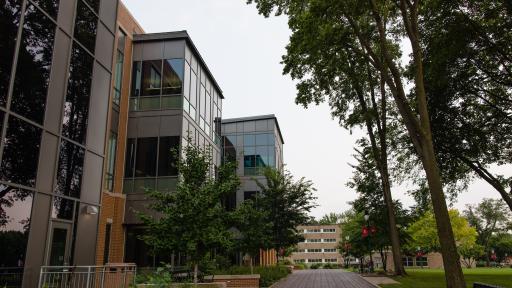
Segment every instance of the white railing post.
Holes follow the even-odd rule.
[[[102,269],[101,285],[100,287],[102,288],[104,287],[105,269],[107,267],[103,266]]]
[[[91,266],[88,266],[87,269],[87,277],[86,284],[86,288],[89,288],[90,286],[90,278],[91,270]]]
[[[40,272],[38,287],[42,287],[42,281],[43,271],[44,267],[41,267]]]

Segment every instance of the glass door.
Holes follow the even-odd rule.
[[[48,264],[51,266],[65,266],[70,265],[69,261],[70,249],[70,245],[71,225],[72,224],[54,221],[52,223],[52,229],[49,259],[48,260]]]

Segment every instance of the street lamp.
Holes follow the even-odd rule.
[[[348,270],[350,263],[349,255],[350,249],[350,242],[349,244],[350,237],[348,234],[345,238],[346,242],[345,241],[346,257],[347,255],[346,260],[346,267]]]
[[[371,273],[373,271],[373,267],[371,251],[370,238],[370,229],[369,220],[370,216],[367,210],[365,210],[364,213],[364,219],[366,222],[366,233],[368,237],[368,247],[370,263],[369,264],[369,269]]]

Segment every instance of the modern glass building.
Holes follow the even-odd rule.
[[[117,0],[4,0],[0,6],[0,148],[0,286],[17,287],[36,287],[40,265],[85,265],[93,263],[101,195],[103,165],[105,158],[105,137],[107,128],[108,106],[112,73],[112,55],[116,28]]]
[[[170,151],[181,147],[191,141],[203,148],[211,151],[213,159],[212,175],[221,160],[220,124],[223,95],[221,90],[186,31],[135,35],[133,41],[132,83],[130,97],[130,107],[125,162],[123,192],[126,196],[126,211],[124,219],[126,230],[125,261],[136,263],[141,266],[153,266],[167,259],[148,253],[147,247],[138,237],[144,229],[134,211],[147,211],[148,201],[144,193],[147,188],[173,192],[176,187],[178,171],[175,167],[176,160]]]
[[[259,116],[227,119],[222,119],[223,156],[226,161],[237,161],[238,165],[237,175],[240,176],[241,182],[240,188],[236,194],[236,198],[231,201],[233,207],[243,201],[252,198],[260,189],[255,180],[265,183],[265,179],[262,174],[265,167],[283,168],[283,145],[284,143],[277,119],[274,115],[263,115]]]

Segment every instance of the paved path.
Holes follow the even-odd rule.
[[[351,272],[346,272],[338,269],[334,270],[328,269],[329,270],[320,269],[316,270],[310,269],[308,270],[302,270],[296,271],[283,281],[278,284],[275,288],[376,288],[374,286],[356,274]]]

